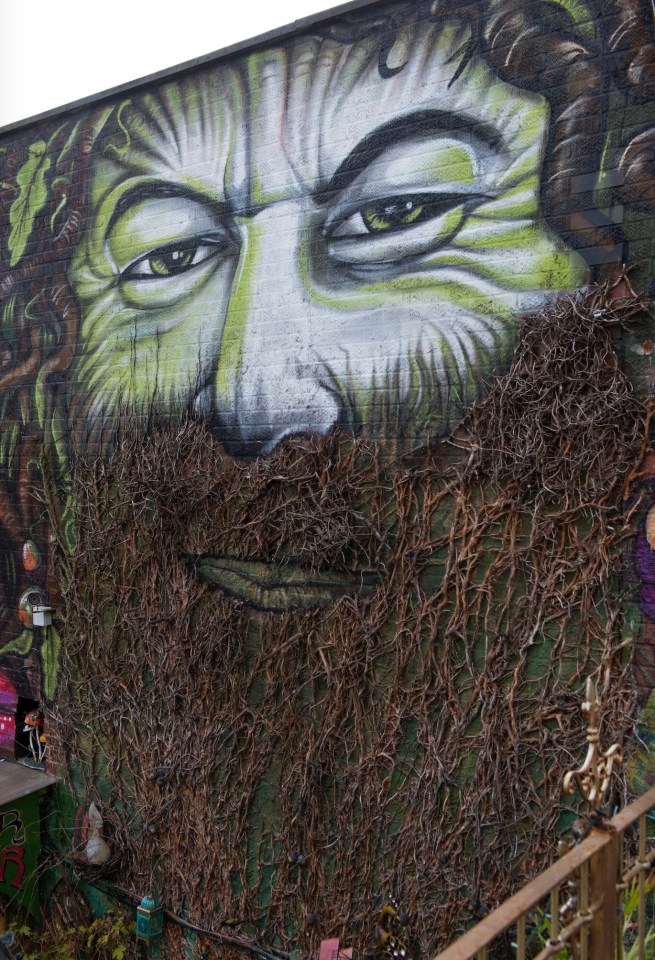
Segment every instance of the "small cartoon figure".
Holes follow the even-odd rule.
[[[41,766],[45,764],[46,742],[46,737],[43,731],[44,719],[44,715],[41,710],[35,709],[26,714],[25,719],[24,732],[29,732],[29,745],[34,764]]]
[[[411,955],[406,945],[398,934],[403,927],[407,925],[410,916],[405,913],[397,913],[396,904],[392,902],[391,904],[383,906],[377,914],[376,928],[377,950],[375,956],[381,960],[411,960]]]

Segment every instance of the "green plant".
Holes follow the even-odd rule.
[[[638,960],[639,954],[638,925],[638,915],[640,891],[638,882],[634,882],[626,891],[623,906],[623,960]],[[528,956],[535,956],[550,942],[551,932],[551,914],[545,910],[538,910],[534,917],[533,925],[530,930],[528,946]],[[652,907],[647,917],[647,925],[644,938],[644,960],[655,960],[655,919]],[[650,875],[645,882],[644,896],[649,896],[655,889],[655,875]],[[555,956],[557,960],[567,960],[574,955],[566,945]]]
[[[48,924],[43,931],[36,931],[32,926],[24,925],[12,929],[24,952],[24,960],[136,960],[140,955],[135,936],[135,924],[128,913],[115,913],[99,917],[87,924],[72,925],[64,927],[58,924]]]
[[[551,934],[552,926],[550,913],[544,910],[538,910],[534,919],[534,925],[530,931],[527,947],[528,947],[528,956],[536,956],[551,940]],[[567,947],[563,946],[554,956],[556,960],[569,960],[570,953]]]
[[[638,925],[639,891],[639,885],[636,881],[627,889],[624,904],[623,934],[624,952],[624,960],[636,960],[639,956]],[[655,960],[655,923],[653,919],[653,913],[651,908],[648,926],[645,931],[644,944],[644,955],[647,960]],[[648,896],[655,888],[655,875],[646,877],[644,894]]]

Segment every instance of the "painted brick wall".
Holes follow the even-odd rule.
[[[244,463],[273,454],[289,436],[327,434],[334,426],[410,452],[430,439],[446,438],[487,390],[492,373],[508,370],[517,340],[517,315],[594,282],[616,281],[625,265],[634,289],[650,293],[654,252],[655,51],[652,8],[645,0],[478,0],[414,2],[364,3],[268,42],[0,134],[0,663],[9,690],[30,701],[56,702],[57,663],[67,635],[48,640],[32,625],[31,605],[62,596],[48,566],[49,524],[44,511],[44,452],[58,482],[45,499],[59,502],[63,529],[71,520],[65,492],[72,457],[96,457],[113,445],[117,423],[126,408],[142,419],[197,414],[224,446],[226,455]],[[640,396],[650,394],[654,336],[647,313],[615,342]],[[649,618],[650,544],[644,527],[639,572],[642,608]],[[249,602],[233,568],[220,588]],[[651,688],[649,646],[641,663],[643,690]]]

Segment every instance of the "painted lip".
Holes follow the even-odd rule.
[[[331,604],[341,597],[348,595],[368,596],[376,590],[381,581],[380,575],[374,571],[352,571],[314,570],[297,565],[258,561],[241,560],[213,555],[204,555],[192,560],[195,572],[202,579],[221,589],[227,594],[261,611],[282,612],[294,609],[304,609]]]

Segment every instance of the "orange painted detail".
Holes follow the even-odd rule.
[[[18,616],[21,622],[25,627],[30,628],[32,627],[32,618],[31,614],[23,608],[19,606]]]
[[[40,566],[42,561],[40,552],[33,540],[28,540],[23,544],[22,553],[22,559],[24,568],[27,572],[31,572],[35,570]]]
[[[43,713],[39,710],[35,710],[25,715],[24,721],[27,726],[34,727],[38,728],[43,726],[44,721],[44,717]]]

